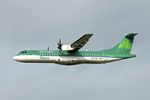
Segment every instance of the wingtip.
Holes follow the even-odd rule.
[[[93,33],[85,33],[85,35],[91,35],[92,37]]]

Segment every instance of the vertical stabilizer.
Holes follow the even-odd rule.
[[[132,33],[134,32],[128,34],[127,33],[123,39],[122,39],[120,43],[119,43],[114,47],[111,49],[107,50],[107,52],[109,52],[111,54],[123,55],[127,55],[130,54],[132,47],[132,43],[133,45],[134,37],[139,33],[134,33],[136,32]]]

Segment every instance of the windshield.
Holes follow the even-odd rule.
[[[26,51],[22,51],[18,54],[26,54],[28,52]]]

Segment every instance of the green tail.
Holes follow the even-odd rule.
[[[120,43],[113,48],[111,49],[115,52],[113,53],[122,54],[130,54],[132,47],[132,45],[134,40],[134,36],[138,34],[136,33],[132,33],[128,34],[124,37]]]
[[[131,49],[132,49],[132,45],[134,40],[134,36],[138,34],[139,33],[130,33],[126,35],[125,36],[120,43],[119,43],[114,47],[112,49],[104,50],[104,54],[115,55],[130,55]]]

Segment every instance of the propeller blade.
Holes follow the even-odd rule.
[[[60,50],[61,50],[61,46],[64,44],[61,43],[61,39],[59,39],[58,43],[57,41],[58,47],[56,47]]]

